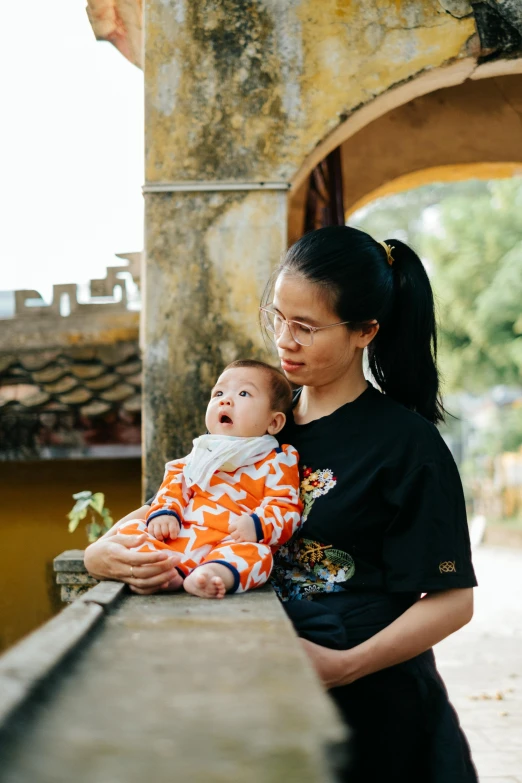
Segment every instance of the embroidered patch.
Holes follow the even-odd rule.
[[[304,505],[302,520],[303,524],[308,517],[315,499],[328,493],[336,485],[337,480],[331,469],[317,470],[313,472],[311,467],[303,466],[302,479],[300,487],[300,498]]]
[[[318,541],[302,538],[295,541],[294,560],[305,567],[307,571],[312,571],[323,580],[331,582],[339,582],[346,581],[352,577],[355,571],[355,563],[350,554],[341,550],[334,548],[330,545],[321,545]]]
[[[282,600],[306,598],[311,599],[314,593],[326,593],[343,591],[342,584],[352,578],[355,572],[355,562],[349,553],[329,545],[324,545],[314,540],[303,538],[293,538],[278,550],[271,579],[273,585]]]
[[[456,561],[444,561],[439,564],[439,569],[440,573],[456,573]]]

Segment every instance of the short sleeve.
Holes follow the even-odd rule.
[[[424,464],[409,473],[390,495],[391,502],[397,509],[393,520],[386,530],[383,545],[383,556],[386,588],[391,592],[415,591],[422,592],[473,587],[477,584],[471,558],[471,551],[464,497],[460,477],[456,466],[452,459]]]

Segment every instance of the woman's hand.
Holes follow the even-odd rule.
[[[182,579],[175,566],[180,561],[180,555],[168,553],[164,551],[133,551],[133,548],[142,545],[147,539],[145,534],[135,536],[120,534],[116,531],[90,545],[85,552],[85,565],[90,574],[100,580],[108,579],[127,583],[133,592],[143,595],[147,595],[163,590],[179,590],[182,585]]]
[[[430,594],[420,599],[389,625],[364,642],[346,651],[338,651],[325,648],[305,640],[301,642],[325,688],[331,688],[349,684],[362,677],[411,659],[421,654],[435,645],[470,621],[473,614],[473,588],[460,588]]]
[[[316,644],[304,639],[300,639],[302,646],[310,659],[315,670],[324,687],[328,689],[348,684],[354,681],[356,678],[355,674],[350,671],[350,650],[345,651],[333,650]]]

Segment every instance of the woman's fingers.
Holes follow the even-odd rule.
[[[139,595],[150,595],[155,593],[158,592],[158,588],[154,587],[155,588],[144,589],[138,588],[132,585],[129,585],[131,592],[132,592]]]
[[[145,589],[141,588],[138,588],[131,585],[130,590],[134,593],[140,595],[151,595],[158,592],[158,588],[157,587]]]
[[[128,569],[128,573],[122,578],[130,585],[141,588],[153,588],[158,589],[162,584],[178,577],[179,573],[176,567],[182,556],[178,553],[174,553],[158,562],[133,562],[123,567]],[[147,553],[129,553],[132,554],[149,554]]]
[[[149,556],[149,553],[144,553],[129,552],[128,550],[119,548],[113,554],[110,560],[112,567],[111,577],[132,584],[134,578],[148,578],[160,576],[165,582],[166,575],[172,571],[175,565],[173,559],[167,556],[159,560],[155,557],[137,558],[136,555],[144,554]],[[152,556],[161,553],[150,553]]]
[[[134,566],[155,563],[169,559],[170,555],[167,551],[161,551],[152,549],[143,551],[131,551],[133,547],[138,547],[144,544],[149,537],[145,534],[139,535],[124,535],[116,536],[111,539],[111,545],[123,545],[127,551],[118,551],[119,556],[118,558],[120,562],[127,563]]]
[[[137,576],[131,579],[127,580],[132,591],[141,594],[149,594],[163,590],[169,590],[173,591],[181,589],[183,579],[175,567],[170,572],[158,574],[148,578]]]
[[[300,638],[301,644],[311,661],[317,675],[327,689],[343,685],[349,682],[343,670],[343,658],[346,654],[346,651],[333,650],[316,644],[308,640]]]
[[[165,574],[172,571],[178,573],[175,567],[179,560],[179,558],[169,558],[168,561],[162,561],[158,564],[156,564],[133,566],[133,576],[142,579],[149,579],[149,578],[163,575],[163,579],[166,580]]]
[[[129,564],[135,566],[154,565],[167,562],[176,563],[181,559],[181,555],[178,553],[172,553],[167,550],[159,551],[154,551],[139,552],[129,552],[126,560]]]
[[[130,535],[120,533],[116,533],[110,538],[111,543],[119,544],[129,549],[138,546],[142,545],[147,539],[147,534],[143,533],[142,534]]]
[[[127,577],[125,580],[129,586],[141,589],[152,589],[156,591],[164,584],[173,580],[178,573],[175,568],[171,568],[171,570],[155,574],[147,577],[138,575],[135,573],[133,577]]]
[[[160,592],[173,592],[181,590],[182,586],[182,579],[176,571],[176,575],[180,580],[172,579],[158,586],[150,587],[142,587],[130,586],[130,589],[133,593],[141,595],[149,595]]]

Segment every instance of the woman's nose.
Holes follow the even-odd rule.
[[[292,335],[289,327],[287,323],[283,323],[283,328],[280,334],[276,339],[276,346],[284,349],[289,348],[295,350],[299,345],[295,340]]]

